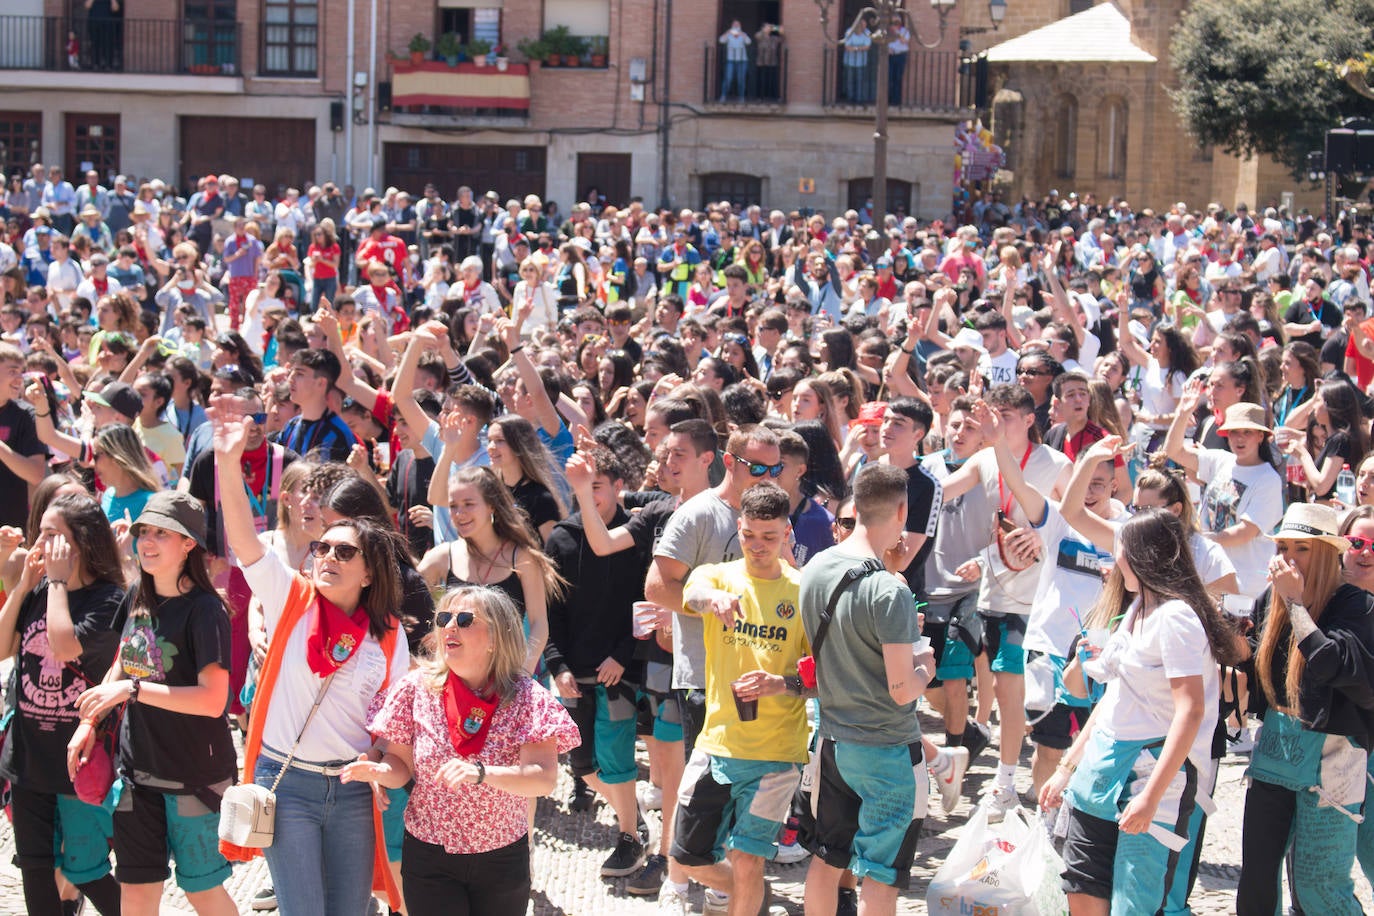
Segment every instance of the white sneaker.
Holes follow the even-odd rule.
[[[661,916],[688,916],[690,904],[689,898],[685,892],[680,892],[670,887],[666,881],[659,891],[658,896],[657,913]]]
[[[1254,746],[1254,738],[1253,733],[1250,728],[1246,727],[1241,730],[1236,740],[1228,740],[1228,751],[1231,754],[1242,755],[1249,755],[1253,752]]]
[[[641,808],[645,810],[661,810],[662,806],[662,789],[650,783],[640,785],[638,792],[638,796]]]
[[[809,858],[810,854],[798,841],[790,844],[779,844],[773,862],[785,865],[795,864]]]
[[[969,749],[962,747],[939,749],[938,755],[948,761],[948,766],[940,773],[931,773],[937,785],[941,800],[942,809],[945,815],[951,814],[957,806],[962,793],[962,784],[969,765]]]
[[[1006,813],[1020,806],[1020,801],[1019,797],[1014,789],[1008,789],[995,784],[991,789],[983,793],[981,804],[987,806],[989,823],[997,823],[1004,819]]]
[[[704,893],[702,916],[726,916],[729,908],[729,900],[728,895],[722,895],[707,887]]]

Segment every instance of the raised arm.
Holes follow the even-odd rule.
[[[1117,340],[1122,353],[1132,365],[1144,367],[1148,365],[1149,355],[1139,344],[1129,329],[1129,311],[1126,307],[1127,298],[1124,290],[1117,296]]]
[[[456,460],[457,450],[466,420],[464,415],[456,411],[452,411],[443,415],[439,420],[443,446],[439,455],[435,457],[435,465],[427,492],[426,497],[431,506],[448,508],[450,497],[448,492],[450,471]],[[426,414],[426,428],[429,422]]]
[[[392,386],[393,399],[396,408],[411,429],[420,432],[428,428],[430,418],[423,410],[414,397],[416,370],[420,356],[424,349],[434,343],[434,337],[428,323],[413,332],[399,365]],[[449,333],[445,327],[444,334]]]
[[[79,460],[83,450],[83,444],[81,440],[66,434],[57,429],[52,417],[45,389],[38,382],[32,382],[25,388],[24,397],[34,407],[35,423],[38,437],[44,445]]]
[[[980,399],[975,405],[974,416],[982,428],[985,435],[992,443],[1002,481],[1006,483],[1016,501],[1021,507],[1033,527],[1037,527],[1043,524],[1046,516],[1047,498],[1027,482],[1018,460],[1007,444],[1000,416]]]
[[[562,425],[557,409],[545,390],[543,380],[520,340],[520,325],[508,319],[500,319],[497,325],[499,332],[503,334],[514,364],[531,400],[531,420],[538,423],[550,437],[557,436]]]
[[[1019,350],[1024,343],[1025,339],[1014,319],[1014,310],[1015,296],[1020,284],[1020,279],[1016,271],[1011,269],[1004,271],[1005,285],[1002,303],[1002,313],[1005,319],[1008,336],[1008,344],[1012,349]]]
[[[957,295],[951,287],[941,287],[932,297],[932,309],[925,328],[925,338],[937,344],[944,349],[950,349],[953,342],[952,336],[939,331],[939,318],[947,306],[951,307],[950,315],[957,323],[957,318],[952,309],[952,303],[957,301]]]
[[[226,541],[242,566],[251,566],[263,556],[265,550],[258,538],[243,478],[241,461],[246,442],[246,423],[242,407],[233,396],[215,396],[207,413],[213,425],[214,460],[220,483],[220,517]]]
[[[1115,527],[1101,517],[1087,509],[1084,502],[1090,480],[1098,464],[1105,460],[1113,460],[1121,451],[1122,440],[1116,436],[1106,436],[1091,446],[1075,464],[1060,507],[1061,513],[1068,524],[1102,550],[1113,551],[1115,544]]]
[[[588,544],[597,556],[606,556],[634,547],[634,538],[626,526],[620,526],[610,531],[596,509],[593,497],[593,486],[595,474],[595,467],[590,455],[579,452],[569,460],[566,470],[566,478],[577,500]]]
[[[1198,404],[1201,393],[1201,381],[1193,378],[1185,386],[1183,394],[1178,403],[1176,412],[1167,434],[1164,446],[1166,453],[1170,459],[1191,472],[1196,473],[1198,466],[1198,457],[1196,451],[1185,442],[1186,427]]]

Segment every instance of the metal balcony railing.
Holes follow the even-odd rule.
[[[874,105],[878,77],[889,81],[889,108],[895,110],[952,110],[971,104],[972,100],[960,98],[966,93],[961,86],[961,58],[957,51],[934,51],[912,48],[908,53],[900,74],[877,74],[877,50],[871,47],[864,56],[862,66],[848,66],[845,62],[846,53],[843,48],[826,48],[823,53],[823,105],[830,107],[861,107]]]
[[[774,105],[785,104],[788,73],[788,50],[785,45],[778,50],[776,64],[769,66],[759,66],[757,60],[757,46],[746,47],[747,59],[741,82],[734,73],[727,74],[727,62],[725,58],[725,48],[717,43],[708,43],[705,47],[702,102],[706,104],[747,104]]]
[[[241,25],[236,22],[74,17],[0,16],[0,70],[80,71],[167,75],[238,75],[241,71]]]

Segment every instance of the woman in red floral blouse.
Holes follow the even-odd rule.
[[[342,781],[360,781],[394,789],[416,780],[406,813],[402,860],[403,892],[409,916],[477,912],[498,916],[522,916],[527,910],[530,888],[527,799],[548,795],[556,784],[558,755],[580,744],[578,732],[568,713],[548,691],[524,674],[526,643],[519,611],[508,596],[490,587],[462,587],[449,593],[435,618],[433,655],[394,686],[370,728],[387,746],[380,762],[365,756],[344,771]]]

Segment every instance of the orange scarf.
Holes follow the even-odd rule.
[[[285,654],[285,647],[292,629],[301,622],[315,597],[315,588],[303,576],[295,575],[288,593],[282,615],[275,632],[276,637],[269,642],[266,658],[260,671],[245,746],[243,774],[245,779],[251,779],[261,747],[266,713]],[[374,802],[374,835],[373,890],[386,893],[390,908],[397,909],[401,904],[401,893],[392,876],[387,859],[381,812]],[[242,847],[220,841],[220,852],[231,861],[248,861],[262,854],[261,849]],[[389,683],[397,630],[393,628],[381,639],[381,646],[386,658],[386,674],[383,684]]]

